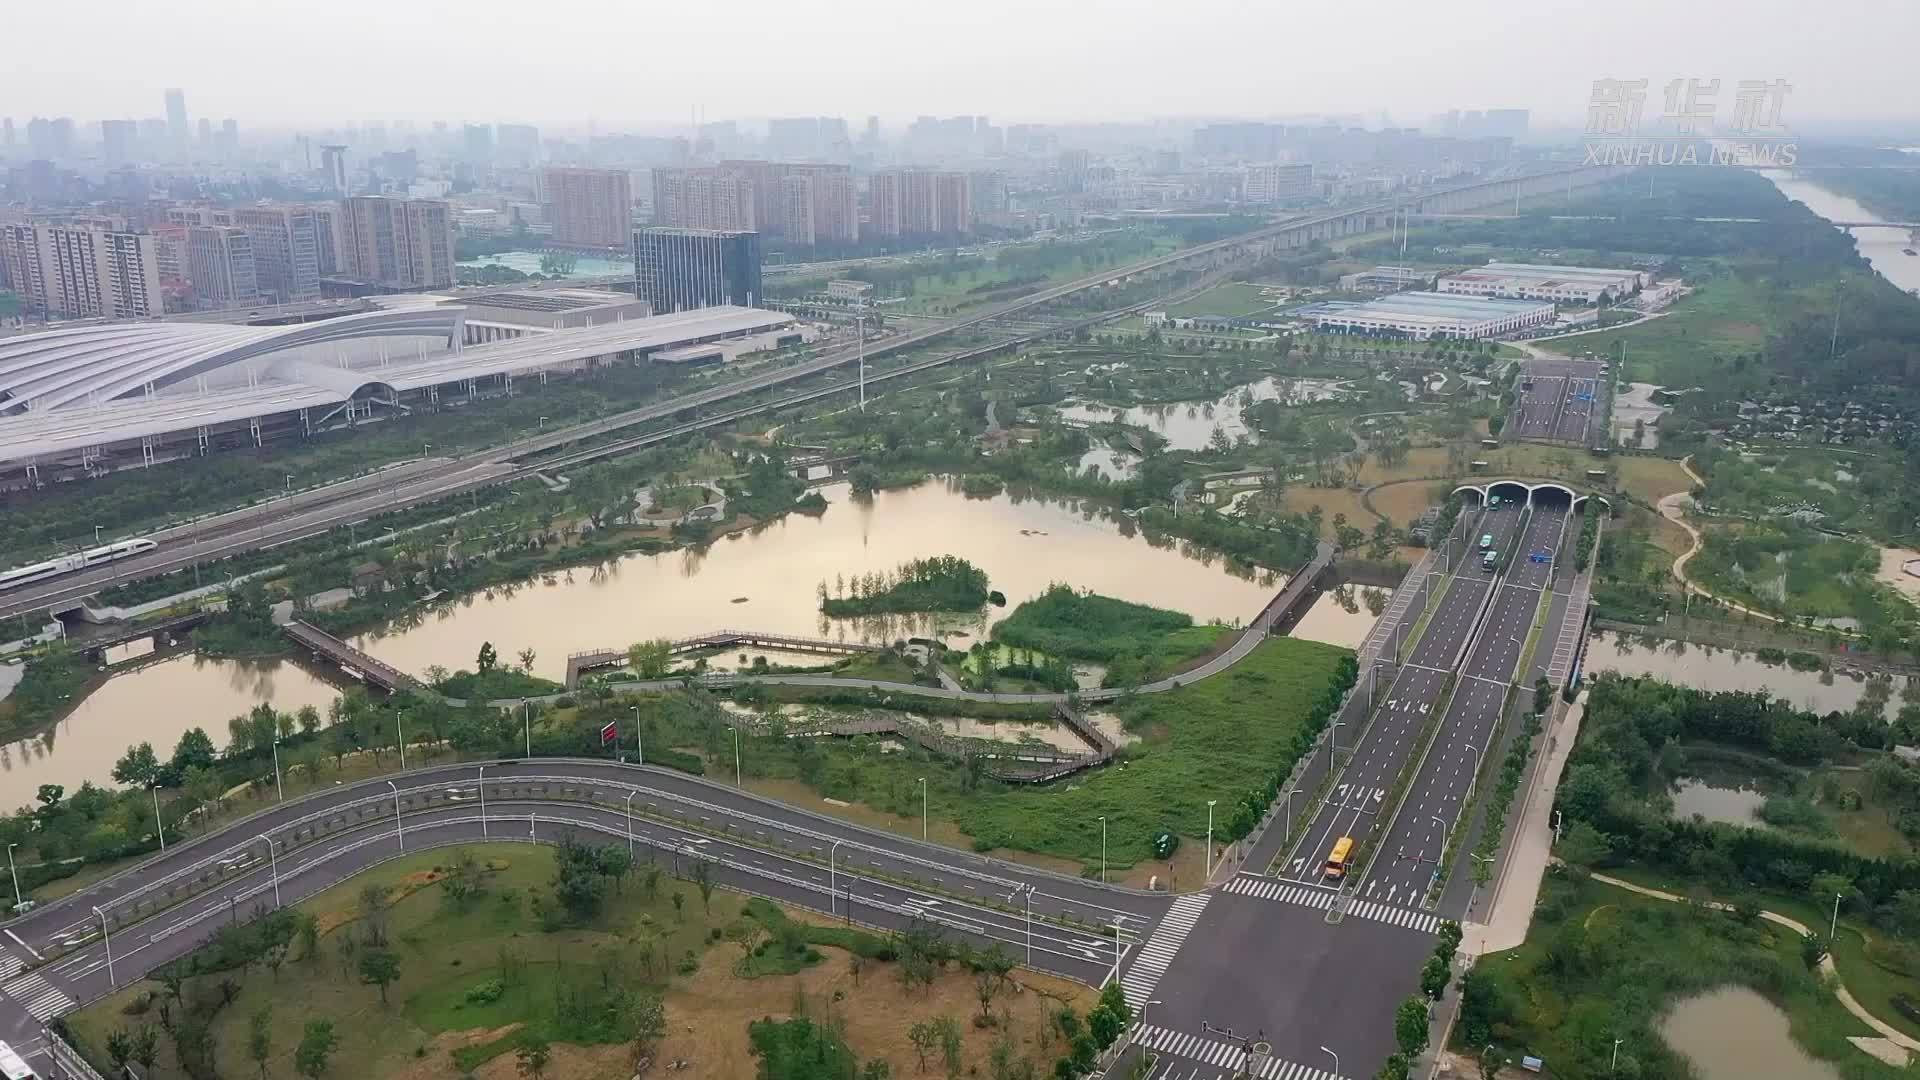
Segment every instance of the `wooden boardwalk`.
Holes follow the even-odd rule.
[[[853,655],[882,652],[886,646],[871,643],[839,641],[750,630],[717,630],[673,641],[670,650],[673,655],[716,649],[740,648],[847,655]],[[584,650],[568,656],[564,683],[569,690],[577,688],[580,676],[587,671],[624,665],[628,659],[626,649],[608,649]]]

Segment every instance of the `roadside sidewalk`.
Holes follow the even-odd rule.
[[[1551,857],[1553,796],[1583,718],[1587,695],[1583,690],[1548,734],[1540,769],[1529,786],[1525,804],[1515,830],[1485,920],[1467,923],[1461,946],[1462,957],[1474,957],[1518,947],[1526,938],[1544,874]]]

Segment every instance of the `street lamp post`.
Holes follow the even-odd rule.
[[[1098,817],[1101,828],[1102,837],[1101,846],[1101,882],[1106,884],[1107,878],[1107,821],[1106,816],[1102,815]]]
[[[630,860],[633,853],[634,843],[632,816],[632,800],[638,793],[637,789],[630,792],[625,801],[627,822],[627,836],[629,843],[629,852]]]
[[[16,897],[16,909],[23,901],[14,861],[13,850],[19,844],[10,842],[7,846],[7,852],[10,872]]]
[[[1283,846],[1290,846],[1290,833],[1292,810],[1292,798],[1298,794],[1298,787],[1288,789],[1286,800],[1286,808],[1283,826]]]
[[[271,740],[272,753],[276,784],[276,801],[284,801],[284,793],[281,770],[278,759],[277,749],[280,740],[277,735]],[[158,817],[157,794],[156,795],[156,817]]]
[[[157,781],[150,781],[148,786],[153,799],[156,819],[156,831],[161,851],[165,852],[164,828],[157,796]]]
[[[640,720],[638,716],[638,705],[628,707],[633,717],[633,721],[636,744],[636,764],[644,765],[644,753],[640,728]]]
[[[270,858],[270,869],[272,878],[276,907],[281,907],[282,903],[277,871],[277,855],[273,841],[268,835],[261,838],[268,847]]]
[[[1333,1073],[1337,1076],[1339,1075],[1339,1059],[1338,1054],[1324,1045],[1319,1048],[1333,1057],[1334,1065]]]
[[[1334,767],[1334,754],[1337,747],[1337,729],[1345,723],[1340,720],[1334,720],[1329,731],[1329,737],[1327,742],[1328,750],[1328,767],[1330,774]]]
[[[523,721],[526,737],[526,757],[531,758],[530,708],[530,702],[523,698]]]
[[[923,776],[917,779],[922,787],[923,803],[923,842],[927,841],[928,837],[928,787],[927,778]]]
[[[400,850],[404,851],[404,830],[399,793],[396,784],[392,781],[387,781],[388,785],[393,792],[395,803],[397,839]]]
[[[1030,883],[1026,887],[1026,939],[1027,961],[1031,964],[1033,945],[1032,912],[1032,902],[1036,886]]]
[[[1478,772],[1481,762],[1481,749],[1475,744],[1463,742],[1460,744],[1473,753],[1474,762],[1473,769],[1469,777],[1469,784],[1464,801],[1469,804],[1472,800]]]
[[[109,973],[110,987],[117,987],[117,978],[114,971],[110,934],[106,917],[100,907],[96,906],[92,909],[100,920],[105,948],[107,965]]]
[[[742,776],[740,746],[740,725],[737,721],[733,726],[736,764],[736,787],[743,787]]]
[[[399,751],[400,765],[403,771],[406,766],[404,732],[402,724],[405,710],[396,710],[396,740]]]
[[[1833,941],[1837,933],[1837,916],[1842,897],[1842,894],[1836,893],[1830,924],[1830,929],[1828,942],[1830,950]]]
[[[485,766],[481,765],[479,769],[479,778],[476,785],[479,796],[484,838],[488,836],[488,828],[485,802],[484,781],[484,774]]]
[[[94,534],[94,542],[95,546],[98,546],[100,542],[101,526],[96,524],[92,527]]]
[[[1211,879],[1212,865],[1211,855],[1213,834],[1213,810],[1218,800],[1207,800],[1208,816],[1205,874],[1203,884]]]
[[[835,840],[831,843],[829,858],[830,880],[830,915],[837,914],[837,849],[843,841]]]
[[[1613,1047],[1610,1060],[1609,1075],[1613,1074],[1617,1066],[1618,1048],[1625,1040],[1617,1038],[1613,1041]]]

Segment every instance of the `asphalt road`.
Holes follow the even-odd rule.
[[[35,910],[0,927],[0,1040],[30,1045],[45,1018],[98,997],[195,948],[224,924],[276,902],[293,903],[403,852],[482,839],[554,841],[567,829],[615,844],[629,836],[640,861],[651,857],[685,875],[693,859],[709,860],[719,884],[890,929],[921,919],[948,935],[984,946],[995,942],[1032,966],[1098,985],[1167,911],[1168,897],[1058,875],[867,829],[671,771],[584,760],[539,759],[436,767],[332,790],[276,806]],[[1121,924],[1120,953],[1104,926]],[[476,780],[485,768],[485,819]],[[98,932],[106,915],[112,950]]]
[[[1508,437],[1589,445],[1594,436],[1592,428],[1604,411],[1599,396],[1607,391],[1600,361],[1559,358],[1532,357],[1524,362],[1516,393],[1516,401],[1504,432]]]
[[[1419,905],[1445,854],[1446,840],[1466,806],[1483,751],[1494,736],[1553,565],[1530,560],[1530,553],[1551,553],[1560,545],[1567,514],[1565,507],[1536,507],[1531,515],[1524,540],[1479,629],[1435,738],[1367,880],[1357,888],[1359,897]]]
[[[1285,859],[1280,876],[1316,888],[1334,888],[1324,880],[1323,868],[1339,838],[1352,836],[1363,849],[1355,854],[1364,862],[1366,846],[1376,842],[1394,808],[1384,802],[1431,718],[1461,649],[1476,624],[1492,580],[1479,567],[1480,538],[1491,535],[1494,550],[1504,549],[1521,522],[1522,509],[1510,503],[1486,512],[1465,530],[1469,551],[1458,557],[1458,570],[1430,614],[1426,629],[1380,699],[1378,711],[1350,752],[1344,770]]]

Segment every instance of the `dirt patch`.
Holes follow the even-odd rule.
[[[1905,568],[1911,562],[1916,571],[1920,571],[1920,552],[1905,548],[1883,547],[1879,549],[1879,565],[1876,578],[1913,600],[1920,601],[1920,577],[1907,572]]]
[[[822,948],[826,960],[797,975],[748,980],[735,978],[724,962],[709,963],[676,989],[669,1002],[668,1033],[655,1054],[656,1073],[664,1062],[685,1060],[689,1066],[677,1076],[731,1080],[755,1075],[757,1062],[750,1052],[746,1028],[753,1018],[791,1018],[798,1009],[817,1022],[844,1022],[848,1044],[863,1062],[878,1056],[888,1061],[894,1076],[919,1075],[919,1059],[906,1036],[912,1024],[945,1015],[959,1022],[963,1035],[962,1074],[987,1075],[990,1049],[1002,1030],[975,1028],[971,1019],[980,1012],[972,978],[960,968],[949,969],[927,990],[902,991],[894,966],[865,963],[857,986],[845,952]],[[1048,1016],[1064,1001],[1083,1014],[1098,998],[1094,991],[1075,983],[1022,971],[992,1005],[996,1016],[1005,1010],[1010,1041],[1044,1073],[1061,1050],[1057,1039],[1044,1038]],[[621,1047],[590,1050],[583,1058],[612,1050],[613,1057],[599,1060],[602,1071],[564,1074],[551,1067],[547,1074],[560,1080],[621,1075],[607,1066],[627,1064]],[[506,1072],[480,1074],[490,1079],[513,1080],[513,1063],[506,1058]]]
[[[1372,493],[1370,500],[1374,508],[1400,528],[1405,528],[1427,509],[1437,504],[1435,489],[1442,482],[1430,481],[1404,481],[1376,488]]]
[[[444,869],[414,871],[399,879],[387,889],[383,905],[390,907],[420,891],[437,884],[449,874]],[[363,915],[356,903],[354,907],[337,909],[320,914],[317,919],[320,936],[325,936],[340,927],[359,920]],[[505,860],[495,859],[485,863],[483,869],[496,872],[505,869],[508,865]]]
[[[522,1027],[519,1022],[492,1029],[473,1029],[466,1031],[441,1033],[426,1044],[427,1053],[410,1064],[388,1074],[389,1080],[440,1080],[451,1072],[449,1064],[451,1052],[466,1046],[490,1042],[508,1035]],[[510,1054],[504,1057],[511,1072],[514,1062]],[[500,1058],[487,1064],[489,1068],[499,1063]]]

